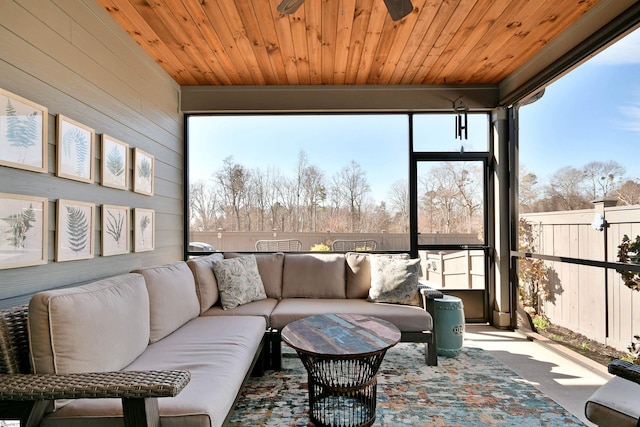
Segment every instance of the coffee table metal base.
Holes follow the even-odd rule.
[[[317,426],[336,426],[355,427],[370,426],[375,422],[377,382],[376,374],[385,355],[385,351],[376,354],[354,358],[331,358],[298,352],[300,357],[308,372],[308,383],[310,415],[311,421]]]

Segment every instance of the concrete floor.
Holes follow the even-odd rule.
[[[487,325],[466,325],[465,338],[465,346],[479,347],[489,352],[499,360],[589,426],[594,426],[584,417],[584,406],[587,399],[597,388],[611,378],[605,367],[579,354],[569,350],[537,334],[514,331],[500,330]]]

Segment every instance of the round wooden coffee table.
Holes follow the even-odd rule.
[[[309,415],[312,422],[318,426],[371,426],[375,420],[377,381],[376,375],[387,350],[397,344],[401,336],[400,331],[392,324],[384,320],[366,316],[342,314],[332,314],[307,317],[291,323],[284,327],[281,333],[282,339],[286,344],[296,350],[308,373]]]

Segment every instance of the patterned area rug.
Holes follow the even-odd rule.
[[[465,347],[460,355],[454,358],[439,357],[439,367],[425,366],[423,345],[411,343],[401,343],[388,351],[378,374],[378,390],[375,426],[532,426],[575,426],[583,423],[518,375],[481,349]],[[263,377],[251,379],[237,405],[230,422],[230,426],[312,426],[308,418],[307,374],[297,355],[283,344],[283,371],[266,371]]]

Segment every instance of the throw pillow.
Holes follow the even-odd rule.
[[[212,261],[213,270],[217,280],[221,303],[224,310],[226,310],[254,301],[266,299],[266,295],[261,277],[259,273],[255,256],[252,255]]]
[[[419,305],[418,294],[418,280],[420,259],[404,259],[373,255],[370,257],[371,273],[371,284],[368,301],[379,302],[415,305]]]

